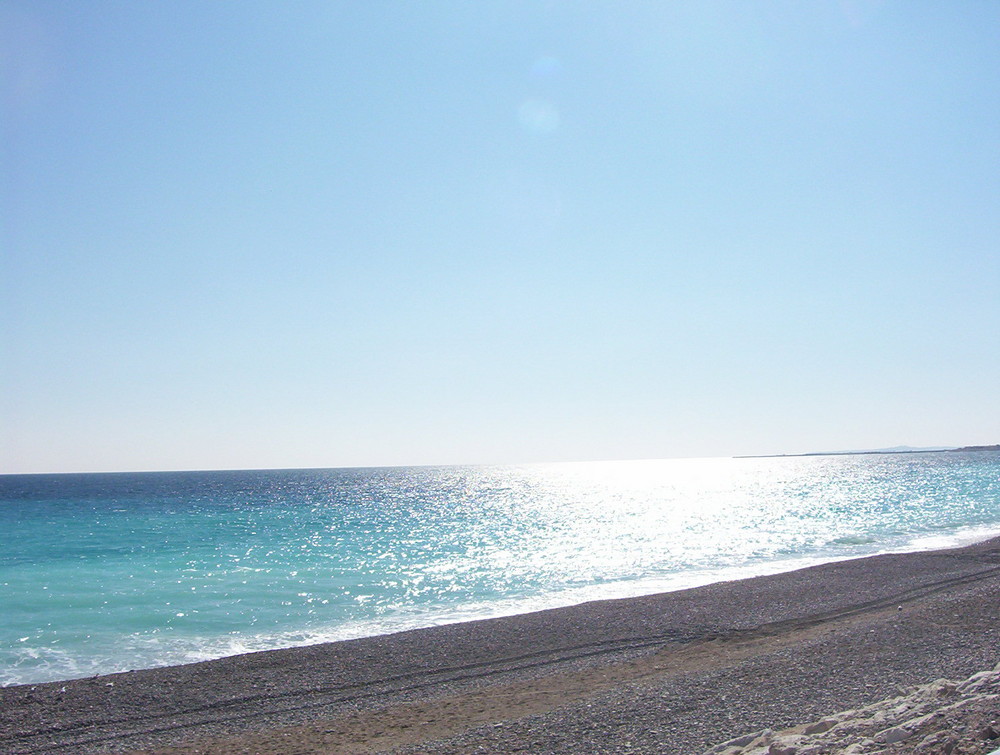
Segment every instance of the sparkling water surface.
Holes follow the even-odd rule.
[[[861,555],[962,544],[1000,533],[1000,454],[991,451],[912,454],[578,463],[508,467],[457,467],[0,476],[0,685],[30,683],[207,659],[242,652],[342,639],[607,598],[646,594]]]

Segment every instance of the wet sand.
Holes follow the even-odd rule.
[[[964,678],[1000,661],[1000,538],[966,548],[863,558],[776,575],[645,597],[592,603],[522,615],[309,647],[250,654],[201,663],[70,681],[0,689],[0,753],[363,753],[393,751],[412,753],[698,753],[719,742],[766,727],[780,728],[896,695],[904,687],[944,677]]]

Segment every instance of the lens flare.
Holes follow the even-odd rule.
[[[518,120],[522,127],[528,132],[540,134],[551,134],[558,129],[560,121],[559,113],[556,107],[548,101],[537,99],[529,99],[520,104],[518,111]]]

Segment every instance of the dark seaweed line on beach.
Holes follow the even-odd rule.
[[[775,621],[746,629],[736,629],[703,638],[719,640],[748,639],[772,636],[805,629],[827,622],[833,622],[907,603],[946,591],[951,588],[975,583],[1000,572],[1000,566],[983,569],[976,573],[929,583],[916,588],[903,591],[887,598],[872,600],[847,608],[812,614],[806,617]],[[979,557],[944,556],[951,558],[975,561],[997,561],[993,558],[987,559]]]
[[[267,715],[299,712],[372,699],[385,694],[403,694],[446,684],[480,680],[599,656],[658,647],[669,643],[684,647],[699,642],[736,641],[780,635],[881,610],[985,579],[1000,571],[1000,567],[991,567],[975,573],[933,582],[889,596],[840,609],[723,632],[670,632],[523,654],[484,662],[385,677],[374,681],[273,694],[259,694],[137,719],[129,718],[87,722],[63,727],[56,726],[8,737],[7,741],[18,748],[11,753],[42,753],[62,750],[67,746],[93,746],[125,739],[180,731],[208,724],[221,725],[253,719],[261,714],[244,708],[269,703]],[[942,556],[990,563],[996,560],[973,556]],[[59,743],[37,741],[52,736],[62,737]],[[100,733],[101,729],[121,727],[128,730]],[[163,719],[173,719],[169,726],[155,725]],[[193,717],[197,720],[180,721],[176,719]],[[293,699],[295,704],[280,704]],[[220,716],[227,709],[234,712]]]
[[[291,698],[295,699],[325,697],[319,700],[269,709],[268,714],[299,712],[378,697],[387,693],[400,694],[451,683],[467,682],[610,654],[662,646],[666,642],[687,643],[697,640],[698,636],[681,637],[671,632],[634,641],[625,640],[583,645],[559,651],[533,653],[487,662],[386,677],[375,681],[285,693],[252,695],[192,708],[181,712],[168,712],[141,719],[124,718],[62,727],[55,727],[10,737],[10,741],[27,742],[32,739],[77,731],[82,733],[88,729],[140,724],[144,721],[193,716],[199,713],[214,712],[268,702],[278,702]],[[163,726],[144,727],[125,732],[71,740],[73,745],[89,745],[126,738],[186,729],[210,723],[225,723],[252,719],[259,714],[252,712],[241,712],[230,715]],[[61,744],[17,752],[36,753],[61,750],[66,744]],[[394,685],[414,679],[421,680],[410,684]]]

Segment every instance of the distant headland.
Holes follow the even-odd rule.
[[[984,451],[1000,451],[1000,443],[990,445],[977,445],[958,447],[930,447],[920,448],[905,446],[879,449],[814,452],[791,454],[775,454],[743,455],[736,456],[732,458],[774,458],[826,456],[861,455],[914,454],[919,453],[961,452]]]

